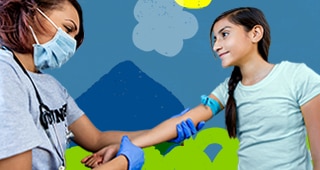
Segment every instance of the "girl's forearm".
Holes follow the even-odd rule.
[[[146,130],[141,130],[139,131],[131,131],[133,132],[125,131],[110,131],[102,132],[101,139],[99,140],[100,142],[99,146],[102,147],[107,146],[111,144],[120,144],[121,140],[124,135],[126,135],[131,139],[133,139],[141,135],[142,134],[146,133]]]
[[[134,137],[136,138],[132,138],[132,143],[142,148],[147,147],[164,142],[169,140],[177,136],[176,128],[176,124],[180,123],[182,120],[180,117],[178,118],[172,118],[165,121],[153,128],[140,134],[141,135]]]
[[[177,135],[176,125],[189,118],[191,118],[191,119],[196,126],[200,121],[204,121],[209,120],[212,116],[211,110],[207,107],[202,105],[198,105],[200,106],[194,108],[185,114],[181,116],[173,118],[171,118],[161,123],[155,127],[147,131],[132,139],[131,139],[134,144],[140,147],[147,147],[167,141],[176,137]]]

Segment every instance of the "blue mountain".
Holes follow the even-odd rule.
[[[99,130],[123,130],[127,131],[147,129],[152,128],[164,120],[172,116],[181,112],[184,108],[180,101],[168,90],[160,84],[155,81],[138,68],[132,61],[124,61],[115,66],[111,71],[102,77],[85,92],[75,100],[79,106],[96,126]]]

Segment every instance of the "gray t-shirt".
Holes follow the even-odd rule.
[[[33,86],[31,82],[14,59],[12,53],[6,50],[0,49],[0,132],[0,159],[4,159],[31,149],[33,154],[32,161],[33,170],[52,170],[57,169],[62,163],[67,145],[67,140],[66,135],[67,131],[67,127],[84,114],[64,88],[57,80],[48,74],[28,72],[34,82],[37,89],[44,104],[48,106],[49,110],[44,110],[42,117],[40,114],[39,103]],[[41,119],[48,128],[46,132],[41,124]],[[52,137],[48,138],[48,133]]]
[[[238,150],[239,161],[238,170],[248,170],[252,169],[259,170],[312,170],[311,158],[306,145],[306,134],[305,125],[300,107],[316,96],[320,94],[320,76],[304,64],[300,63],[295,63],[284,61],[275,66],[268,76],[259,82],[250,86],[244,86],[240,81],[234,93],[237,106],[237,136],[240,142],[239,152]],[[228,88],[228,79],[212,92],[220,101],[225,106],[227,102],[228,96],[227,92]]]

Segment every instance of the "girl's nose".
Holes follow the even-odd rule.
[[[216,52],[220,51],[222,49],[222,45],[221,47],[220,42],[219,44],[217,40],[213,45],[213,50]]]

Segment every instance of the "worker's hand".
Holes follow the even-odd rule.
[[[190,118],[186,120],[181,122],[181,123],[176,125],[177,135],[177,137],[168,141],[169,142],[180,143],[184,140],[189,138],[193,135],[197,133],[198,131],[202,129],[205,124],[205,121],[200,121],[196,127],[193,122]],[[188,112],[189,110],[189,108],[186,109],[180,113],[171,118],[181,116]]]
[[[116,156],[123,155],[128,159],[128,170],[141,170],[142,167],[144,163],[144,153],[142,149],[131,143],[131,142],[128,137],[129,136],[123,136],[121,141],[120,148]]]

